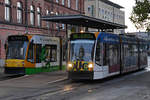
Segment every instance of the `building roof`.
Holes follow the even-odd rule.
[[[57,16],[55,15],[53,16],[44,16],[43,15],[42,20],[47,21],[49,21],[59,23],[74,25],[85,27],[91,28],[102,29],[123,29],[127,28],[127,26],[115,23],[110,22],[96,18],[83,15],[61,15],[63,16],[59,15]]]
[[[121,8],[125,8],[121,6],[108,0],[99,0],[101,1],[112,6],[120,9]]]

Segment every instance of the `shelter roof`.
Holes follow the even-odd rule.
[[[91,28],[102,29],[123,29],[127,28],[127,26],[120,24],[115,23],[106,21],[101,19],[96,18],[83,15],[57,15],[57,16],[55,15],[53,16],[44,16],[43,15],[42,20],[47,21],[49,21],[59,23],[74,25],[85,27]]]

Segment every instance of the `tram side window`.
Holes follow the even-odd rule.
[[[55,45],[46,45],[46,60],[52,62],[56,62],[57,60],[57,46]]]
[[[96,53],[95,58],[96,64],[100,65],[101,64],[100,57],[101,53],[100,55],[100,41],[98,41],[97,44],[96,49]]]
[[[30,43],[28,53],[27,61],[32,62],[34,62],[34,49],[33,45],[34,47],[33,43]]]
[[[40,58],[42,50],[42,45],[41,44],[37,44],[36,47],[36,63],[41,63],[41,59]]]
[[[46,55],[45,59],[47,62],[50,61],[51,57],[51,47],[48,45],[46,45],[45,49],[46,47],[45,52],[45,57]]]
[[[127,57],[130,55],[129,50],[129,46],[128,45],[124,45],[124,56]]]
[[[147,45],[143,44],[141,44],[140,47],[140,62],[142,65],[146,65],[147,63]]]
[[[129,44],[131,45],[129,45],[129,50],[130,56],[134,56],[134,45]]]
[[[51,47],[52,55],[51,60],[52,62],[56,62],[57,60],[57,47],[58,46],[54,45],[52,46]]]
[[[138,54],[136,53],[137,49],[136,51],[137,47],[136,45],[129,45],[130,51],[130,60],[129,58],[130,62],[130,67],[132,65],[136,65],[137,63],[137,58]]]

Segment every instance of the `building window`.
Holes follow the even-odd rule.
[[[69,9],[71,6],[71,2],[72,1],[68,0],[68,5]]]
[[[99,16],[101,16],[101,8],[99,8]]]
[[[91,5],[91,15],[94,16],[94,5]]]
[[[79,0],[76,0],[76,9],[77,11],[79,9],[78,5],[79,7]]]
[[[65,5],[65,0],[62,0],[62,5]]]
[[[56,3],[59,3],[59,0],[56,0]]]
[[[46,10],[46,14],[47,16],[51,13],[50,12],[49,10]]]
[[[62,24],[62,28],[64,31],[65,27],[65,24]]]
[[[57,22],[56,24],[56,29],[60,28],[59,27],[59,24]],[[60,15],[58,14],[60,13],[56,12],[56,16]]]
[[[22,23],[22,3],[21,2],[17,2],[17,21],[18,23]]]
[[[34,25],[34,21],[35,20],[34,16],[35,18],[34,13],[34,8],[31,4],[30,9],[30,21],[31,25]]]
[[[41,11],[39,7],[37,9],[37,23],[40,28],[41,25]]]
[[[94,5],[90,5],[92,6],[88,6],[88,13],[92,16],[94,16]]]
[[[50,15],[49,10],[46,10],[46,16]],[[47,28],[50,28],[49,23],[47,20],[46,24]]]
[[[104,9],[102,9],[102,14],[104,14]]]
[[[88,7],[88,13],[92,12],[91,11],[91,7],[89,5]]]
[[[10,0],[5,0],[5,19],[6,21],[10,21],[10,9],[11,5]]]

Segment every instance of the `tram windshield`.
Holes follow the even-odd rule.
[[[7,59],[25,59],[25,56],[28,42],[26,41],[10,41],[8,42],[7,55]]]
[[[94,40],[74,40],[76,41],[71,41],[70,56],[70,60],[73,61],[79,60],[80,61],[92,61],[93,60],[93,56],[94,52],[93,54],[94,50]]]

